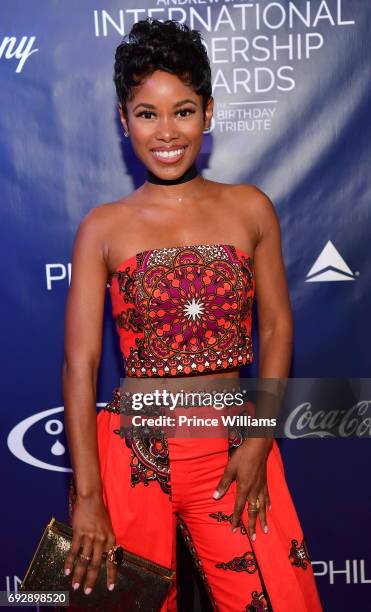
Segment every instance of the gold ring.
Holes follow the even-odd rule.
[[[249,501],[248,504],[249,502],[249,507],[251,507],[253,509],[259,509],[260,507],[260,503],[258,498],[256,501],[256,502]]]
[[[124,559],[123,550],[122,546],[118,545],[114,545],[111,549],[107,551],[107,559],[115,565],[121,565]]]
[[[84,553],[79,553],[79,557],[87,561],[91,561],[92,557],[91,557],[87,555],[82,554]]]

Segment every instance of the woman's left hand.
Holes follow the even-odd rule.
[[[253,542],[256,538],[256,522],[258,514],[264,534],[268,532],[268,528],[266,516],[266,507],[270,508],[270,499],[267,485],[266,466],[267,456],[272,444],[272,440],[262,439],[249,439],[235,450],[225,469],[224,473],[213,495],[215,499],[221,498],[227,491],[232,481],[236,479],[237,491],[231,523],[232,531],[236,531],[247,502],[250,501],[248,512],[248,528],[250,536]]]

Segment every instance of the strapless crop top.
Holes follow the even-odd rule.
[[[252,257],[237,247],[227,244],[197,245],[159,248],[142,251],[125,260],[110,274],[107,285],[110,292],[113,316],[120,341],[120,349],[123,356],[125,375],[132,377],[166,377],[218,372],[250,363],[253,357],[251,333],[252,312],[255,284]]]

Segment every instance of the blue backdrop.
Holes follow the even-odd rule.
[[[0,120],[1,242],[3,269],[2,430],[0,456],[5,482],[3,493],[2,544],[0,590],[15,589],[19,583],[43,527],[52,515],[67,520],[67,485],[70,467],[63,428],[61,382],[65,303],[71,270],[71,248],[78,223],[92,206],[120,198],[140,185],[145,176],[119,126],[112,78],[114,50],[135,21],[149,16],[182,20],[203,33],[212,64],[215,111],[211,133],[205,136],[198,164],[205,177],[224,182],[256,183],[273,200],[281,221],[283,248],[295,321],[295,348],[291,375],[299,377],[368,377],[371,323],[366,308],[370,301],[370,148],[370,24],[371,6],[363,0],[255,1],[247,3],[228,1],[191,3],[121,0],[62,0],[2,0],[0,11]],[[287,477],[304,528],[325,610],[331,612],[368,608],[371,579],[370,492],[364,478],[371,458],[370,444],[363,439],[303,440],[298,432],[296,439],[282,441]],[[121,362],[107,294],[104,343],[97,398],[101,406],[111,398],[112,387],[119,384]],[[254,365],[245,372],[257,376],[257,351]]]

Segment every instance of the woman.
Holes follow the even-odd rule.
[[[146,182],[124,199],[92,208],[78,227],[73,254],[73,272],[66,310],[66,338],[63,376],[67,432],[74,473],[75,494],[71,495],[73,542],[64,567],[75,588],[93,589],[102,554],[118,544],[158,563],[176,569],[175,530],[177,525],[189,546],[215,611],[263,610],[315,612],[321,608],[304,539],[285,480],[279,449],[271,437],[229,438],[134,437],[120,434],[121,389],[115,388],[112,401],[95,417],[97,371],[100,361],[105,290],[108,285],[125,368],[125,380],[154,389],[175,381],[201,381],[206,390],[212,382],[239,381],[239,366],[252,361],[251,311],[254,294],[258,303],[260,356],[259,378],[284,379],[288,376],[292,346],[292,318],[281,250],[279,221],[270,199],[254,185],[231,185],[203,179],[194,164],[213,115],[210,65],[199,33],[172,21],[148,20],[137,22],[116,51],[115,78],[122,127],[136,154],[149,171]],[[176,610],[176,585],[174,581],[161,610]],[[115,588],[115,566],[107,560],[107,588]]]

